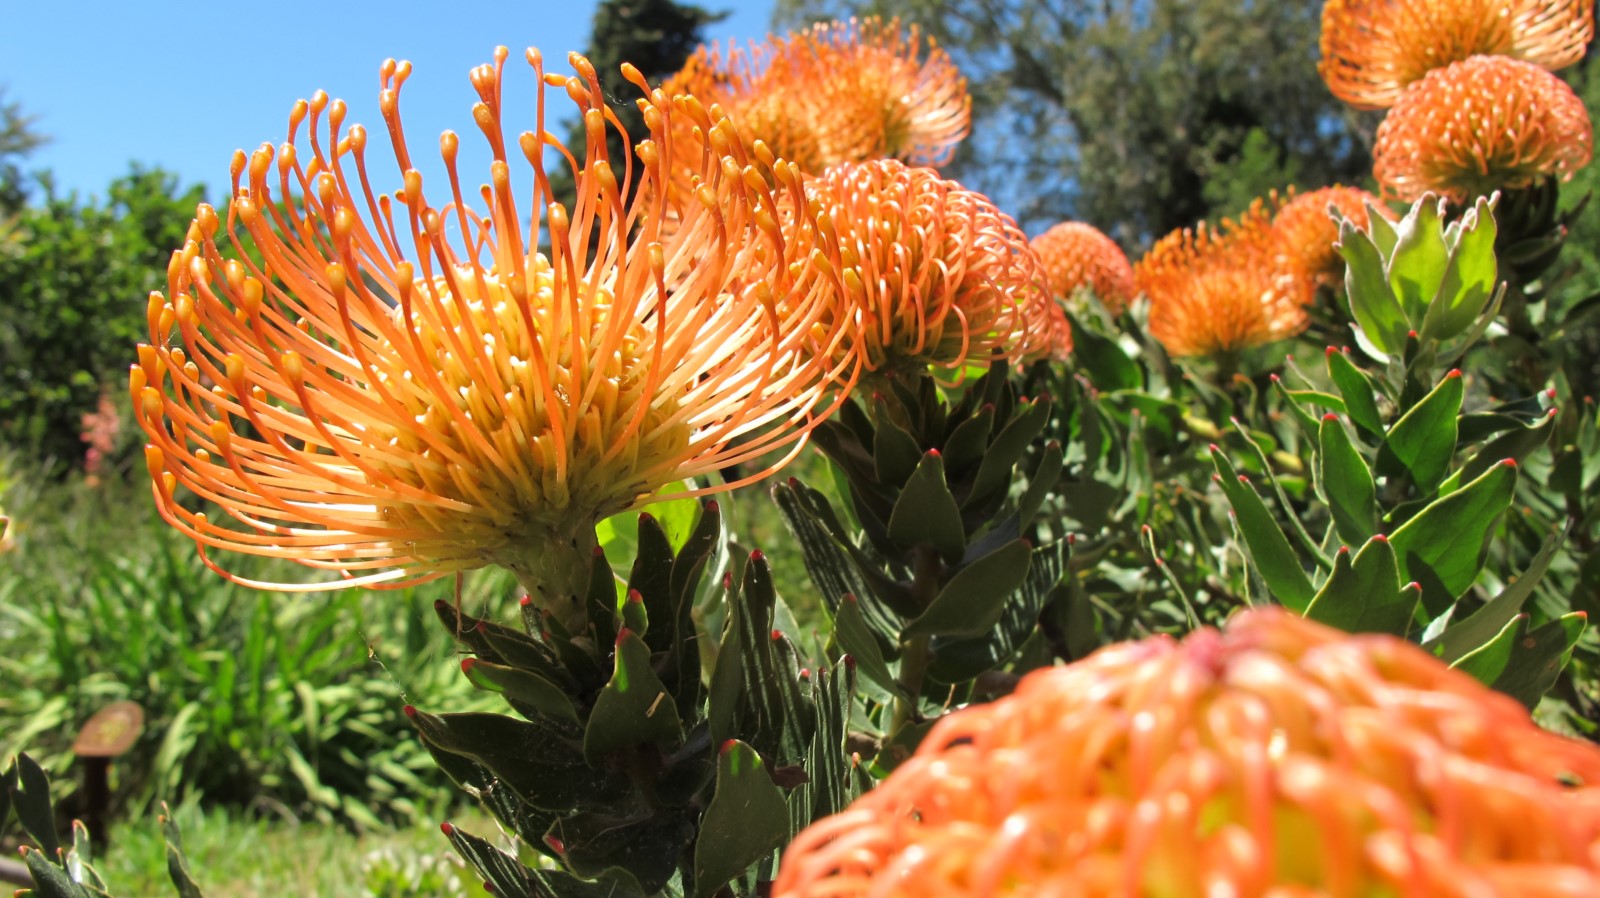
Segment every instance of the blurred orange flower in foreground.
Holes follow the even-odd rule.
[[[1555,71],[1581,60],[1594,32],[1594,0],[1328,0],[1323,8],[1319,71],[1335,96],[1360,109],[1386,108],[1396,103],[1405,88],[1433,70],[1479,54],[1509,56]]]
[[[822,285],[837,300],[846,350],[859,357],[868,371],[927,366],[955,369],[1001,357],[1017,360],[1060,351],[1066,324],[1049,292],[1043,267],[1017,224],[985,197],[926,168],[913,168],[893,160],[838,164],[806,182],[810,214],[817,222],[819,251],[806,278]]]
[[[1219,229],[1202,224],[1193,229],[1183,229],[1160,239],[1135,267],[1135,282],[1150,301],[1149,330],[1173,356],[1226,356],[1251,347],[1286,338],[1302,330],[1309,323],[1304,308],[1314,297],[1315,285],[1309,277],[1284,264],[1271,224],[1272,214],[1261,199],[1236,220],[1224,220]]]
[[[1233,896],[1239,898],[1306,896],[1502,896],[1575,898],[1600,894],[1600,748],[1537,728],[1521,705],[1397,637],[1343,634],[1273,607],[1238,615],[1223,631],[1197,630],[1180,643],[1161,637],[1109,647],[1076,664],[1030,673],[1010,697],[956,712],[938,723],[907,762],[850,808],[803,831],[786,852],[774,890],[775,898],[955,898],[959,896]]]
[[[1132,267],[1123,251],[1111,238],[1092,226],[1081,222],[1063,222],[1052,227],[1031,241],[1047,269],[1052,291],[1058,299],[1070,299],[1078,290],[1088,288],[1114,315],[1125,308],[1136,293]]]
[[[1582,100],[1558,77],[1535,65],[1500,56],[1477,56],[1434,71],[1408,89],[1379,126],[1373,151],[1375,176],[1386,193],[1409,203],[1432,191],[1461,203],[1499,189],[1526,187],[1547,176],[1566,180],[1589,162],[1592,154],[1592,126]]]
[[[1339,224],[1330,213],[1330,206],[1357,227],[1366,230],[1369,225],[1368,205],[1376,208],[1387,218],[1392,218],[1388,210],[1377,197],[1364,190],[1336,185],[1292,196],[1278,211],[1272,222],[1274,238],[1290,263],[1321,285],[1332,286],[1342,283],[1345,265],[1334,245],[1339,237]]]
[[[540,83],[535,127],[508,145],[529,167],[515,175],[502,125],[501,86],[507,51],[500,47],[494,64],[473,69],[474,118],[494,157],[479,195],[463,194],[455,164],[460,139],[449,131],[440,140],[449,176],[441,206],[430,200],[404,140],[398,101],[410,64],[384,63],[380,104],[404,186],[390,195],[373,190],[366,129],[345,125],[346,106],[321,94],[294,107],[286,143],[235,155],[233,196],[223,216],[203,205],[169,268],[169,290],[149,300],[150,343],[140,347],[131,385],[161,514],[201,546],[292,559],[345,577],[326,586],[397,584],[490,563],[510,568],[531,592],[561,593],[586,574],[595,523],[689,477],[793,447],[823,415],[812,407],[852,372],[809,346],[828,319],[825,300],[795,290],[789,265],[810,256],[804,232],[778,233],[779,194],[803,203],[799,172],[791,165],[748,159],[730,125],[646,85],[630,68],[652,136],[616,168],[606,154],[606,126],[616,127],[588,60],[571,57],[579,77],[546,76],[536,50],[526,56]],[[587,125],[587,146],[578,148],[578,196],[571,210],[551,203],[543,150],[554,145],[567,165],[575,162],[544,128],[546,84],[573,100]],[[683,156],[699,173],[685,204],[674,208],[660,194],[624,207],[630,180],[655,183]],[[694,115],[706,144],[666,140],[674,116]],[[230,527],[195,510],[183,491],[216,503],[238,522]],[[534,185],[521,204],[512,184]],[[678,224],[670,238],[660,232],[668,216]],[[770,463],[740,483],[769,474]]]
[[[708,106],[719,103],[747,138],[763,140],[779,156],[794,162],[811,175],[835,163],[893,157],[917,166],[938,166],[947,161],[970,128],[970,101],[965,81],[946,53],[913,26],[904,30],[898,20],[869,19],[824,23],[743,50],[732,48],[725,57],[719,47],[700,47],[677,76],[668,82],[667,91],[692,93]]]

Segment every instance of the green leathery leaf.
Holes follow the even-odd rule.
[[[961,477],[972,466],[980,463],[993,429],[996,410],[992,403],[988,403],[956,425],[945,440],[942,449],[947,472],[950,476]]]
[[[1373,632],[1405,636],[1412,622],[1418,597],[1415,590],[1402,590],[1395,553],[1385,536],[1374,536],[1353,557],[1346,546],[1337,553],[1334,570],[1306,611],[1306,617],[1352,633]]]
[[[855,663],[862,674],[892,695],[900,695],[900,688],[888,665],[879,639],[870,628],[861,610],[859,600],[853,594],[845,594],[834,617],[834,637],[839,649],[855,659]]]
[[[1302,406],[1302,399],[1296,394],[1309,391],[1290,391],[1276,374],[1271,379],[1273,389],[1282,401],[1283,407],[1289,410],[1301,430],[1304,437],[1309,440],[1316,439],[1319,428],[1318,420]],[[1338,401],[1338,411],[1344,411],[1343,400]]]
[[[183,848],[181,832],[167,805],[163,802],[159,820],[165,845],[165,855],[168,874],[180,898],[203,898],[202,892],[191,873],[187,857]]]
[[[62,867],[50,861],[42,851],[24,848],[23,860],[33,881],[34,892],[43,898],[95,898],[94,894],[81,884],[74,881]]]
[[[1339,240],[1336,246],[1346,264],[1345,285],[1351,313],[1369,343],[1385,355],[1394,356],[1403,348],[1406,333],[1410,328],[1404,311],[1386,277],[1384,259],[1372,238],[1349,222],[1341,222]]]
[[[903,484],[915,470],[922,457],[922,450],[913,435],[898,424],[889,410],[887,402],[882,396],[874,396],[872,400],[873,420],[876,426],[872,447],[875,472],[879,483],[892,485]]]
[[[474,685],[481,689],[502,694],[509,699],[525,704],[543,714],[577,723],[579,719],[571,698],[563,689],[537,674],[468,657],[461,662],[462,671]]]
[[[1531,425],[1524,426],[1519,423],[1484,446],[1442,483],[1440,489],[1441,494],[1452,492],[1462,483],[1473,480],[1494,464],[1509,458],[1520,461],[1549,441],[1552,431],[1551,424],[1556,420],[1556,409],[1551,409],[1546,415]]]
[[[635,560],[628,577],[628,590],[639,592],[648,619],[668,624],[653,630],[634,634],[653,652],[665,652],[674,649],[672,626],[668,623],[677,619],[673,606],[672,573],[676,555],[668,535],[661,523],[651,513],[639,513],[638,518],[638,546]]]
[[[670,880],[685,850],[694,839],[694,826],[686,816],[691,812],[686,808],[658,808],[642,816],[617,817],[598,814],[581,814],[560,818],[553,828],[553,834],[563,845],[562,857],[571,871],[585,877],[601,876],[612,869],[624,869],[635,877],[646,894],[657,894]]]
[[[597,764],[608,754],[638,745],[653,744],[668,749],[682,745],[684,733],[675,703],[651,666],[650,650],[637,635],[624,630],[617,638],[613,674],[596,699],[584,732],[583,754],[590,764]]]
[[[706,898],[753,864],[777,849],[789,837],[789,812],[784,795],[766,769],[759,754],[748,745],[738,740],[730,740],[721,747],[713,794],[702,818],[694,850],[695,896]]]
[[[980,504],[997,490],[1003,490],[1010,481],[1013,467],[1021,458],[1029,445],[1048,423],[1051,411],[1051,402],[1047,394],[1035,398],[1012,417],[990,444],[973,479],[972,491],[962,503],[963,510]]]
[[[14,776],[11,799],[17,816],[23,826],[49,858],[55,858],[61,845],[57,834],[55,816],[51,800],[48,777],[41,766],[26,753],[19,753],[14,760],[13,769]]]
[[[1498,520],[1510,505],[1517,481],[1517,467],[1513,461],[1495,465],[1477,479],[1426,506],[1389,537],[1397,554],[1403,580],[1420,582],[1424,591],[1424,603],[1431,618],[1442,614],[1475,580],[1483,564],[1486,546]]]
[[[1422,324],[1421,332],[1424,339],[1449,340],[1468,331],[1490,303],[1496,289],[1498,266],[1495,250],[1497,227],[1489,198],[1479,197],[1474,208],[1468,210],[1445,230],[1450,256],[1438,294],[1430,304]]]
[[[1009,542],[968,564],[955,574],[917,619],[908,624],[903,631],[904,637],[941,635],[948,636],[976,636],[992,630],[1002,617],[1007,603],[1028,578],[1032,549],[1027,540],[1017,539]]]
[[[548,898],[535,887],[528,870],[521,862],[495,847],[485,840],[447,823],[441,827],[457,852],[473,869],[481,880],[493,886],[493,895],[514,898]]]
[[[1463,379],[1459,370],[1451,370],[1436,387],[1413,406],[1390,429],[1378,453],[1377,468],[1379,475],[1394,476],[1405,471],[1423,494],[1430,494],[1439,486],[1454,454],[1457,441],[1457,422],[1464,395]]]
[[[1036,630],[1041,613],[1052,598],[1058,595],[1057,588],[1065,572],[1069,546],[1066,540],[1057,541],[1033,550],[1028,578],[1014,599],[1006,604],[1001,619],[990,631],[975,637],[938,637],[933,640],[933,657],[927,668],[928,677],[940,683],[960,684],[1014,659],[1017,650]]]
[[[1424,648],[1430,649],[1446,662],[1454,662],[1493,639],[1520,612],[1554,558],[1565,544],[1575,524],[1570,519],[1558,535],[1545,541],[1540,551],[1521,574],[1509,583],[1494,597],[1463,620],[1449,625],[1433,640],[1424,643]]]
[[[1378,530],[1378,513],[1375,484],[1370,470],[1335,414],[1324,417],[1319,430],[1319,448],[1317,469],[1318,485],[1329,506],[1336,531],[1341,539],[1351,544],[1360,543]]]
[[[1304,613],[1314,596],[1314,589],[1287,537],[1253,487],[1243,480],[1219,448],[1212,446],[1211,455],[1218,472],[1218,481],[1229,501],[1255,567],[1277,600],[1297,613]]]
[[[1081,320],[1067,312],[1072,338],[1072,353],[1079,369],[1097,389],[1108,392],[1119,390],[1139,390],[1144,388],[1144,370],[1126,354],[1116,340],[1082,324]]]
[[[965,549],[966,539],[961,517],[961,511],[946,482],[941,454],[936,450],[930,450],[922,456],[915,470],[902,489],[891,514],[888,524],[890,538],[904,546],[932,545],[947,561],[958,561]]]
[[[1383,434],[1384,429],[1375,398],[1375,389],[1370,379],[1355,366],[1345,354],[1331,348],[1326,355],[1327,366],[1331,378],[1344,400],[1346,412],[1354,424],[1367,435],[1377,438]]]
[[[574,736],[563,735],[544,721],[522,721],[505,715],[473,712],[434,715],[411,708],[409,717],[423,739],[432,747],[472,760],[492,772],[503,785],[537,808],[560,810],[577,806],[579,802],[615,800],[627,791],[628,785],[586,763]]]
[[[1573,612],[1537,628],[1529,629],[1529,615],[1517,614],[1488,642],[1459,659],[1452,666],[1470,674],[1482,682],[1510,695],[1531,709],[1554,682],[1586,625],[1586,616],[1581,612]]]
[[[1057,486],[1057,482],[1064,467],[1064,449],[1059,441],[1051,440],[1040,455],[1038,464],[1029,476],[1028,485],[1018,504],[1018,527],[1025,528],[1032,522],[1048,496]]]
[[[1420,327],[1429,306],[1438,294],[1448,265],[1449,253],[1440,221],[1444,202],[1432,196],[1426,196],[1415,204],[1396,226],[1397,242],[1387,261],[1386,274],[1389,285],[1412,329]]]

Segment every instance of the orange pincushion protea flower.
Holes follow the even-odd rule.
[[[1238,898],[1500,896],[1571,898],[1600,894],[1600,748],[1538,729],[1521,706],[1401,639],[1385,636],[1351,636],[1271,608],[1241,614],[1222,631],[1200,630],[1177,643],[1163,637],[1109,647],[1076,664],[1031,673],[1009,698],[956,712],[938,723],[907,762],[849,808],[802,831],[783,857],[774,898],[962,898],[1053,895],[1159,898],[1226,895]]]
[[[1432,191],[1460,202],[1501,189],[1526,187],[1546,177],[1569,178],[1591,160],[1592,126],[1582,100],[1559,78],[1538,66],[1504,57],[1477,56],[1434,71],[1408,89],[1378,128],[1373,154],[1375,176],[1387,194],[1409,203]]]
[[[965,82],[946,53],[931,40],[925,42],[916,26],[903,30],[898,20],[867,19],[819,24],[746,50],[732,49],[725,58],[719,47],[701,47],[666,89],[694,94],[706,105],[719,104],[748,138],[762,140],[778,155],[799,165],[806,174],[816,174],[833,163],[893,157],[923,167],[946,163],[970,128],[970,101]]]
[[[985,197],[926,168],[912,168],[894,160],[839,164],[807,182],[808,214],[817,221],[819,248],[808,276],[836,298],[843,352],[857,356],[869,372],[906,366],[957,368],[998,358],[1025,359],[1063,351],[1065,322],[1048,291],[1043,267],[1018,225]]]
[[[829,309],[792,287],[789,265],[808,256],[804,232],[778,233],[779,194],[803,202],[798,170],[747,158],[729,122],[708,120],[698,104],[650,90],[631,67],[651,134],[618,169],[606,155],[607,106],[588,60],[571,57],[580,77],[545,76],[536,50],[526,55],[540,82],[536,128],[514,142],[532,170],[516,177],[501,124],[501,83],[507,51],[500,47],[494,64],[474,69],[475,119],[494,155],[480,210],[468,204],[455,170],[459,139],[448,131],[440,141],[450,176],[443,207],[430,203],[403,138],[397,100],[411,66],[385,62],[381,106],[405,186],[391,195],[372,190],[364,127],[344,129],[345,105],[321,95],[294,108],[286,144],[235,155],[233,196],[224,216],[204,205],[169,268],[169,291],[150,297],[150,343],[140,347],[131,385],[161,514],[201,546],[285,558],[344,575],[335,585],[402,584],[491,563],[509,567],[531,591],[564,590],[586,565],[597,519],[646,501],[665,486],[799,442],[820,417],[809,410],[849,372],[810,347]],[[551,205],[542,149],[557,140],[543,129],[546,82],[574,100],[588,127],[575,206]],[[685,156],[699,171],[686,203],[674,207],[659,195],[624,208],[630,180],[657,183]],[[243,526],[223,526],[180,498],[180,488],[215,503]],[[671,136],[674,116],[696,116],[704,142],[678,143]],[[524,206],[515,197],[513,182],[535,185]],[[660,225],[670,216],[678,228],[665,238]],[[295,139],[306,124],[310,152]]]
[[[1357,108],[1376,109],[1394,105],[1406,87],[1433,70],[1479,54],[1513,57],[1554,71],[1581,60],[1594,31],[1594,0],[1327,0],[1322,15],[1320,72],[1334,95]]]
[[[1047,270],[1052,291],[1059,300],[1069,298],[1079,290],[1087,288],[1114,314],[1126,308],[1136,292],[1132,267],[1123,251],[1111,238],[1092,226],[1081,222],[1062,222],[1030,241],[1039,254]]]
[[[1225,220],[1219,229],[1204,225],[1175,232],[1160,240],[1135,267],[1135,282],[1150,301],[1149,330],[1174,356],[1226,356],[1254,346],[1287,338],[1302,330],[1308,322],[1304,307],[1315,298],[1312,279],[1284,264],[1271,227],[1272,214],[1260,199],[1237,221]]]
[[[1377,197],[1361,189],[1337,185],[1294,196],[1279,209],[1272,222],[1274,238],[1289,262],[1321,285],[1332,286],[1342,282],[1345,264],[1334,245],[1339,236],[1339,224],[1330,214],[1330,206],[1363,231],[1369,227],[1368,206],[1376,208],[1388,218],[1388,211]]]

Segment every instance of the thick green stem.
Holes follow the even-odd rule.
[[[885,735],[885,742],[892,741],[905,726],[915,720],[919,713],[920,695],[926,670],[931,657],[930,645],[931,637],[920,636],[911,638],[902,643],[900,664],[897,682],[901,694],[895,697],[892,719]]]
[[[572,636],[581,636],[587,633],[589,624],[586,598],[597,540],[592,528],[580,528],[578,534],[564,537],[553,534],[547,539],[542,540],[522,558],[506,564],[531,599],[533,608],[551,613],[555,620]]]

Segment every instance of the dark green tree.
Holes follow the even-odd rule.
[[[105,202],[57,195],[47,174],[39,179],[44,197],[17,213],[14,227],[20,238],[8,253],[0,253],[0,443],[31,453],[40,459],[74,463],[83,456],[82,415],[94,409],[103,390],[122,391],[136,342],[147,339],[146,302],[149,291],[163,287],[169,254],[181,244],[204,190],[199,185],[180,190],[176,176],[158,170],[136,168],[111,184]]]
[[[1066,218],[1087,220],[1133,246],[1205,217],[1234,212],[1244,199],[1296,179],[1305,188],[1367,181],[1370,120],[1359,119],[1328,93],[1315,69],[1321,3],[1314,0],[800,0],[778,0],[777,19],[788,25],[849,14],[878,14],[918,23],[939,39],[968,77],[974,96],[974,133],[949,169],[950,174],[989,194],[1033,228]]]
[[[646,129],[634,101],[639,92],[620,75],[620,67],[625,61],[636,67],[655,86],[679,70],[703,39],[703,27],[726,18],[728,12],[712,12],[696,5],[668,0],[601,0],[594,14],[589,45],[585,55],[595,67],[608,100],[632,140],[627,142],[613,130],[608,132],[608,149],[620,180],[622,163],[632,152],[630,144],[644,137]],[[572,173],[558,166],[552,174],[552,188],[555,198],[569,207],[577,191]],[[581,161],[585,137],[581,121],[573,125],[567,144]]]

